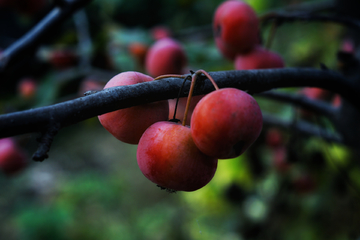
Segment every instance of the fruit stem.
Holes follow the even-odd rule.
[[[181,87],[178,94],[175,107],[173,116],[173,120],[176,120],[176,115],[178,104],[180,97],[180,95],[184,87],[186,80],[191,76],[189,75],[184,78],[184,79]]]
[[[184,75],[168,74],[164,74],[166,75],[161,75],[153,79],[156,80],[160,80],[160,79],[173,77],[174,78],[185,78],[188,76]]]
[[[201,69],[199,70],[197,70],[192,76],[191,84],[190,89],[188,96],[186,107],[183,120],[182,123],[183,126],[185,126],[188,113],[190,105],[190,103],[194,88],[195,88],[196,79],[200,74],[204,74],[212,83],[213,85],[216,90],[219,90],[219,88],[216,83],[210,75],[205,71]]]
[[[219,90],[219,88],[213,78],[204,70],[200,69],[201,70],[197,70],[195,73],[195,74],[200,75],[201,73],[205,75],[211,82],[213,85],[215,89],[215,90]]]

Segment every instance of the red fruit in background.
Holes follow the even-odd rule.
[[[259,22],[256,14],[252,7],[243,1],[233,0],[228,0],[220,4],[216,10],[213,19],[213,28],[215,41],[219,49],[224,55],[226,57],[233,61],[234,55],[243,54],[251,50],[259,41],[258,35],[259,29]]]
[[[206,185],[213,177],[217,168],[217,159],[208,156],[201,152],[196,146],[193,141],[190,128],[177,123],[166,121],[162,121],[154,124],[148,128],[140,139],[137,151],[137,161],[141,171],[148,179],[162,187],[172,190],[181,191],[194,191],[199,189]]]
[[[312,175],[305,173],[303,173],[295,178],[292,183],[293,186],[296,192],[300,194],[306,194],[311,192],[315,190],[316,186],[316,183],[314,178]]]
[[[276,53],[268,50],[260,46],[257,46],[251,51],[246,54],[242,55],[237,55],[234,62],[235,68],[235,69],[239,70],[262,69],[278,68],[282,68],[285,66],[282,57]]]
[[[25,99],[30,99],[35,95],[37,88],[37,84],[34,79],[30,78],[24,78],[26,79],[22,79],[18,84],[18,92],[21,97]]]
[[[332,106],[336,107],[340,107],[342,103],[341,96],[339,94],[335,94],[332,100]]]
[[[31,16],[36,14],[43,10],[47,6],[48,2],[47,0],[14,0],[12,4],[13,4],[14,8],[21,13],[26,15]]]
[[[76,65],[78,61],[78,57],[73,51],[69,50],[62,49],[60,50],[54,50],[54,51],[50,53],[49,60],[50,62],[55,68],[60,69],[65,69]]]
[[[5,173],[7,175],[12,175],[17,173],[26,167],[27,163],[27,159],[26,155],[23,150],[18,147],[14,139],[12,138],[3,138],[5,139],[0,139],[0,167],[1,171]]]
[[[353,41],[354,40],[348,39],[344,39],[341,44],[340,50],[347,53],[354,54],[355,54],[355,45]]]
[[[130,53],[134,58],[140,66],[143,66],[145,62],[145,58],[147,53],[148,48],[145,44],[138,42],[134,42],[129,44],[128,49]]]
[[[98,116],[100,123],[114,136],[121,141],[131,144],[137,144],[141,136],[148,127],[156,122],[168,120],[169,108],[167,99],[166,101],[162,101],[145,104],[115,111]],[[117,86],[121,86],[153,81],[153,78],[147,75],[137,72],[123,72],[115,76],[105,85],[104,89]]]
[[[84,96],[84,93],[90,91],[99,91],[103,89],[104,88],[104,84],[95,79],[89,78],[87,78],[82,81],[79,87],[78,95],[80,96]]]
[[[291,165],[288,160],[287,151],[286,147],[282,146],[275,148],[273,152],[273,164],[276,170],[282,173],[286,172],[290,169]]]
[[[195,143],[198,148],[207,155],[221,159],[233,158],[242,154],[258,137],[262,128],[262,114],[259,106],[254,98],[243,91],[232,88],[225,88],[211,92],[203,97],[196,106],[191,117],[191,132]]]
[[[267,130],[266,133],[265,139],[266,145],[272,148],[275,148],[281,146],[284,142],[283,136],[280,130],[276,128],[271,128]]]
[[[183,70],[187,63],[187,58],[184,49],[180,43],[170,38],[164,38],[159,40],[152,45],[148,51],[145,61],[145,66],[146,70],[150,75],[154,77],[167,74],[182,74]]]
[[[300,92],[300,94],[304,95],[307,97],[311,99],[322,100],[329,100],[331,97],[331,93],[328,91],[324,89],[313,87],[304,87]]]
[[[164,26],[156,26],[151,29],[151,37],[152,35],[153,39],[158,40],[165,38],[171,38],[172,36],[171,30],[168,28]]]
[[[332,96],[331,92],[330,92],[327,90],[319,88],[313,87],[303,87],[299,92],[300,94],[305,96],[311,99],[315,100],[330,101]],[[308,110],[304,109],[300,109],[300,113],[303,118],[310,118],[312,117],[314,113]]]

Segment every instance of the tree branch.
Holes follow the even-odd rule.
[[[84,6],[92,0],[73,0],[71,1],[65,1],[61,6],[57,6],[51,11],[34,27],[27,33],[2,52],[0,56],[0,74],[6,71],[8,67],[12,65],[12,63],[17,61],[22,55],[35,50],[40,43],[47,37],[49,32],[53,31],[65,20],[72,14]]]
[[[132,85],[109,88],[87,96],[64,102],[53,105],[23,111],[0,115],[0,138],[33,132],[45,132],[51,122],[59,124],[63,127],[112,111],[146,103],[169,99],[176,98],[179,90],[182,84],[183,78],[166,78],[161,80]],[[307,86],[323,88],[338,93],[344,98],[353,103],[356,108],[360,110],[360,87],[346,79],[336,72],[304,68],[287,68],[284,69],[246,70],[221,71],[210,73],[220,88],[231,87],[246,90],[250,93],[258,93],[270,90],[274,88],[299,87]],[[214,90],[210,81],[199,81],[194,91],[194,95],[206,94]],[[186,96],[191,83],[187,82],[181,96]]]
[[[343,138],[338,134],[330,132],[327,130],[310,123],[303,121],[296,120],[296,122],[283,120],[270,115],[266,114],[263,113],[263,119],[264,125],[275,126],[284,129],[293,131],[305,136],[315,136],[323,139],[329,142],[332,142],[344,144]]]
[[[318,114],[326,116],[332,119],[337,112],[338,112],[336,108],[332,107],[329,103],[319,100],[317,100],[311,99],[305,96],[298,94],[295,95],[277,91],[269,91],[258,94],[260,97],[264,97],[279,101],[280,101],[292,104],[299,107],[304,108],[317,113]]]
[[[295,13],[275,12],[270,12],[260,17],[261,22],[266,22],[270,20],[274,20],[278,22],[279,25],[285,22],[300,21],[310,21],[331,22],[341,24],[348,27],[353,28],[358,31],[360,31],[360,21],[345,16],[335,15],[314,14],[314,13],[310,14],[306,12]]]

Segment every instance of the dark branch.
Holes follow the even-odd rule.
[[[333,107],[329,104],[323,101],[319,100],[314,100],[307,97],[299,94],[295,95],[277,91],[268,91],[266,92],[260,93],[259,96],[268,98],[279,101],[285,102],[317,113],[318,114],[326,116],[332,119],[337,112],[337,109]]]
[[[92,0],[73,0],[71,1],[64,1],[64,5],[56,7],[51,11],[33,28],[26,34],[2,52],[0,56],[0,73],[4,72],[10,66],[20,58],[24,54],[31,51],[34,51],[41,42],[47,37],[49,32],[53,31],[64,21],[72,14],[84,6]]]
[[[339,143],[343,144],[344,142],[341,136],[338,134],[330,132],[327,130],[307,122],[297,120],[296,122],[292,121],[283,120],[270,115],[263,114],[263,119],[264,125],[275,126],[279,128],[292,131],[294,133],[298,133],[304,136],[313,136],[321,138],[329,142]]]
[[[283,22],[302,21],[312,21],[329,22],[341,24],[348,27],[353,28],[358,31],[360,31],[360,21],[359,21],[355,19],[344,16],[334,15],[314,14],[310,14],[306,12],[296,13],[275,12],[271,12],[266,14],[261,17],[260,18],[262,22],[266,22],[270,20],[274,20],[278,22],[278,24],[285,23]]]
[[[110,88],[103,90],[87,96],[49,106],[18,112],[0,115],[0,138],[33,132],[43,132],[51,122],[56,122],[64,127],[112,111],[146,103],[175,98],[183,82],[183,78],[166,78],[159,80],[133,85]],[[323,88],[339,94],[353,104],[356,108],[360,110],[360,87],[336,72],[304,68],[288,68],[284,69],[248,70],[210,72],[210,74],[216,82],[220,88],[231,87],[246,90],[250,93],[259,93],[270,90],[274,88],[299,87],[307,86]],[[214,90],[213,85],[208,81],[199,81],[194,91],[194,95],[199,95],[208,93]],[[181,96],[186,96],[190,84],[188,81]]]
[[[48,158],[48,154],[47,153],[50,149],[53,139],[57,133],[60,129],[60,124],[56,123],[52,123],[48,128],[41,136],[38,140],[39,142],[39,146],[36,152],[34,153],[32,158],[36,161],[42,161],[47,158]]]

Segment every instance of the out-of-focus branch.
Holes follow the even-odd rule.
[[[92,43],[89,30],[88,20],[86,14],[84,10],[81,10],[76,13],[75,13],[73,17],[77,32],[78,40],[78,48],[80,56],[80,62],[79,66],[83,69],[90,70],[91,66],[91,61]]]
[[[339,134],[331,132],[328,130],[307,122],[303,121],[296,120],[295,122],[293,121],[284,120],[267,114],[263,114],[263,119],[264,125],[275,126],[279,128],[292,131],[305,136],[313,136],[318,137],[330,142],[340,143],[343,144],[344,142],[342,138]]]
[[[285,22],[302,21],[310,21],[329,22],[341,24],[348,27],[352,28],[358,31],[360,31],[360,21],[357,20],[346,16],[334,15],[317,14],[313,13],[314,14],[310,14],[307,12],[294,13],[280,12],[269,12],[271,13],[267,13],[260,17],[260,21],[265,22],[263,23],[270,21],[268,20],[273,20],[277,21],[278,25],[279,25]]]
[[[165,79],[133,85],[109,88],[87,96],[64,102],[49,106],[18,112],[0,115],[0,138],[21,134],[33,132],[42,132],[46,131],[51,123],[57,122],[63,127],[112,111],[146,103],[175,98],[183,82],[183,78],[165,78]],[[288,68],[284,69],[268,69],[264,70],[230,71],[211,72],[210,74],[216,82],[220,88],[228,87],[232,87],[246,90],[250,93],[259,93],[275,88],[297,87],[308,86],[323,88],[338,93],[344,98],[353,103],[356,108],[360,110],[360,87],[344,78],[336,72],[302,68]],[[212,84],[203,77],[203,81],[199,81],[194,91],[194,95],[206,94],[214,90]],[[186,96],[191,83],[187,82],[181,96]]]
[[[319,100],[314,100],[302,95],[298,94],[292,94],[276,91],[268,91],[266,92],[260,93],[259,96],[264,97],[283,102],[291,104],[317,113],[318,114],[326,116],[330,118],[333,118],[336,113],[337,115],[337,108],[333,107],[329,104],[323,101]]]
[[[42,41],[48,36],[49,32],[53,31],[64,21],[72,14],[83,7],[92,0],[73,0],[71,1],[65,1],[59,6],[57,6],[53,9],[34,27],[27,33],[3,51],[0,56],[0,74],[5,72],[12,63],[17,61],[24,54],[33,52]]]

